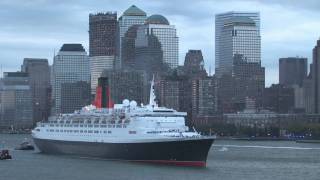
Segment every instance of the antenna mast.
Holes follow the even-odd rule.
[[[154,74],[151,82],[150,94],[149,101],[149,105],[153,107],[157,107],[158,106],[155,100],[156,98],[155,92],[154,89]]]

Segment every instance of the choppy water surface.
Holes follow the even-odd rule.
[[[211,149],[209,153],[207,167],[202,168],[179,167],[138,163],[110,161],[95,159],[75,158],[77,157],[47,155],[41,154],[34,151],[15,151],[12,149],[26,138],[31,138],[27,135],[6,135],[0,134],[0,149],[4,147],[11,149],[14,160],[0,161],[0,180],[66,180],[78,179],[81,180],[94,180],[113,179],[118,180],[122,179],[137,180],[141,179],[152,180],[165,180],[169,179],[180,180],[204,180],[209,179],[224,180],[256,180],[260,179],[267,180],[287,179],[292,180],[300,180],[305,179],[316,180],[320,180],[320,144],[313,144],[278,141],[217,141]]]

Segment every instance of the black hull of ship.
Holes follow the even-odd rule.
[[[120,160],[127,161],[144,162],[168,164],[186,166],[206,166],[207,155],[214,140],[214,138],[190,139],[172,141],[128,143],[109,143],[89,142],[67,141],[40,139],[34,138],[34,141],[39,150],[44,153],[51,154],[59,154],[74,155],[82,157],[90,157],[107,159],[112,160]]]

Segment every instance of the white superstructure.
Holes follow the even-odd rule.
[[[165,140],[168,141],[176,141],[179,139],[196,138],[201,136],[196,132],[188,132],[188,128],[185,124],[185,117],[187,113],[174,110],[163,107],[158,107],[154,97],[153,80],[151,84],[150,103],[146,105],[137,106],[135,101],[124,100],[122,104],[116,104],[113,109],[101,108],[97,108],[93,105],[87,106],[71,114],[63,114],[52,118],[47,122],[39,122],[36,127],[32,132],[33,137],[39,139],[43,139],[69,141],[100,142],[113,143],[140,142],[156,142]]]

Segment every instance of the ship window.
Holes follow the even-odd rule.
[[[107,131],[102,131],[105,133],[107,133]]]
[[[54,132],[53,128],[52,130],[51,128],[50,132]]]
[[[63,132],[63,130],[60,130],[60,132]]]
[[[108,128],[112,128],[112,125],[108,125]]]
[[[84,133],[87,133],[87,130],[84,130]]]
[[[92,130],[88,130],[88,133],[92,133],[93,131]]]
[[[120,128],[121,128],[121,125],[118,125],[115,127]]]
[[[78,133],[80,131],[78,130],[74,130],[75,133]]]
[[[92,125],[88,125],[88,127],[94,127]]]
[[[99,133],[99,131],[94,131],[94,133]]]
[[[129,131],[129,134],[136,134],[136,131]]]
[[[83,130],[80,130],[80,133],[83,133]]]
[[[112,132],[113,131],[108,131],[108,134],[111,134]]]
[[[55,130],[55,132],[59,132],[59,130]]]
[[[106,127],[106,125],[102,125],[99,127],[104,128]]]
[[[100,126],[98,125],[94,125],[95,128],[98,128]]]
[[[80,127],[83,127],[83,125],[80,125]]]
[[[80,127],[78,125],[74,125],[73,127]]]

